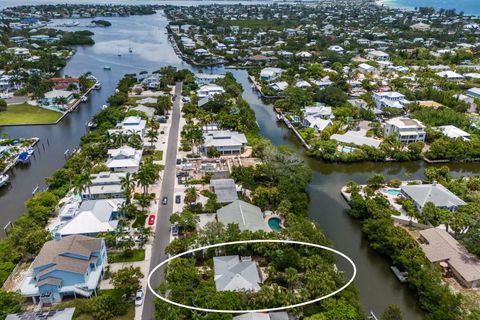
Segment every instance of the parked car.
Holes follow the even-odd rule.
[[[143,236],[139,235],[138,235],[134,237],[134,242],[142,242],[143,240]]]
[[[176,164],[179,165],[183,162],[182,161],[179,157],[176,161]]]
[[[183,102],[190,102],[191,101],[190,97],[186,96],[185,95],[182,99]]]
[[[162,198],[162,204],[165,205],[168,203],[168,199],[166,196]]]
[[[143,292],[141,289],[137,291],[135,297],[135,306],[141,306],[143,303]]]
[[[176,203],[179,204],[181,203],[181,195],[176,195],[175,200]]]
[[[129,232],[130,234],[131,228],[129,227],[123,227],[123,229],[122,229],[124,233],[128,234]]]
[[[173,223],[175,224],[171,225],[171,228],[172,236],[178,236],[179,230],[179,228],[178,223]]]
[[[153,225],[155,222],[155,214],[154,216],[153,214],[149,216],[148,221],[148,225]]]

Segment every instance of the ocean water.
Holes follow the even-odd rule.
[[[384,0],[384,4],[391,7],[412,9],[420,7],[432,7],[436,9],[456,9],[456,13],[463,12],[468,15],[480,16],[480,0],[458,0],[454,1],[450,0]]]

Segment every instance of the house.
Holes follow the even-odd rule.
[[[116,172],[127,172],[134,173],[138,170],[142,156],[143,150],[137,150],[128,146],[124,146],[117,149],[108,149],[108,155],[109,157],[106,163],[107,167]]]
[[[367,53],[367,58],[371,60],[378,61],[387,61],[390,59],[388,54],[382,51],[376,50],[372,50]]]
[[[260,208],[256,206],[241,200],[237,200],[217,210],[217,220],[225,225],[225,226],[232,223],[238,225],[241,231],[247,230],[254,231],[270,231],[270,228],[266,224],[264,219],[264,215],[260,209]]]
[[[308,82],[304,80],[300,80],[295,83],[295,87],[305,89],[311,88],[311,84]]]
[[[248,59],[250,63],[261,64],[265,64],[275,62],[279,59],[277,57],[261,55],[255,55],[248,58]]]
[[[412,30],[421,31],[427,31],[431,29],[430,25],[423,23],[420,23],[422,22],[411,25],[410,27]]]
[[[284,91],[287,87],[288,89],[288,83],[285,81],[279,81],[281,82],[277,82],[270,84],[270,87],[275,90],[280,91]]]
[[[466,95],[473,98],[480,98],[480,88],[473,88],[466,90]]]
[[[215,286],[217,291],[248,291],[259,292],[261,281],[258,267],[255,261],[252,261],[250,257],[244,257],[240,258],[237,254],[233,256],[221,256],[213,258]]]
[[[83,200],[113,199],[121,198],[125,197],[121,184],[122,179],[126,176],[126,172],[102,172],[95,174],[90,175],[91,181],[91,185],[86,189],[82,190],[81,195]]]
[[[373,99],[377,108],[381,109],[385,107],[390,107],[395,108],[402,109],[404,105],[408,103],[408,102],[403,94],[393,91],[389,91],[391,92],[373,92]]]
[[[144,79],[142,82],[142,83],[147,89],[152,90],[158,90],[160,86],[161,82],[160,83],[160,78],[158,75],[154,74],[152,74]]]
[[[457,210],[459,206],[462,206],[466,204],[463,200],[458,197],[449,190],[442,185],[435,182],[431,184],[411,185],[401,186],[401,194],[405,197],[411,200],[414,204],[417,210],[422,211],[423,207],[427,202],[431,202],[438,208],[445,209],[453,212]]]
[[[207,56],[209,54],[208,50],[207,50],[203,48],[199,48],[199,49],[194,50],[194,55],[199,56]]]
[[[461,75],[453,71],[449,70],[445,71],[443,71],[436,73],[437,76],[451,80],[462,80],[464,77]]]
[[[452,138],[461,138],[466,141],[468,141],[470,136],[470,134],[452,125],[446,125],[444,126],[434,127],[433,129],[439,130],[440,131],[446,136]]]
[[[287,312],[270,312],[268,313],[248,313],[233,317],[233,320],[289,320],[290,318]]]
[[[312,57],[312,54],[306,51],[301,51],[303,52],[299,52],[294,55],[301,60],[307,62],[305,61],[309,61]]]
[[[283,71],[282,69],[278,68],[274,68],[268,67],[270,68],[265,68],[261,70],[260,75],[260,80],[265,81],[270,81],[274,80],[279,77],[280,77]]]
[[[434,228],[423,230],[420,231],[420,237],[421,247],[430,263],[438,263],[445,273],[452,273],[459,283],[465,287],[470,288],[478,288],[480,285],[480,260],[471,254],[455,239],[445,230]]]
[[[343,54],[344,50],[344,48],[338,45],[331,45],[333,46],[329,46],[328,50],[331,51],[332,51],[339,54]]]
[[[311,115],[304,118],[303,121],[304,126],[315,129],[316,131],[321,132],[327,127],[332,124],[332,120],[327,120]]]
[[[5,320],[72,320],[74,315],[75,307],[71,308],[53,309],[46,311],[41,310],[39,311],[34,311],[12,314],[6,316]]]
[[[377,71],[377,68],[369,64],[365,63],[361,63],[358,67],[359,70],[362,74],[373,73]]]
[[[303,117],[312,116],[313,116],[324,119],[330,119],[334,118],[333,112],[331,107],[319,103],[314,106],[307,106],[302,109],[303,115]]]
[[[225,92],[224,88],[218,85],[214,84],[206,84],[208,85],[204,85],[197,90],[197,95],[199,98],[210,97],[211,97],[217,94],[222,94]]]
[[[53,89],[58,90],[67,90],[70,88],[74,90],[68,90],[71,91],[78,92],[80,89],[80,82],[78,78],[69,77],[61,78],[55,77],[57,78],[52,78],[48,80],[53,83]]]
[[[381,145],[381,140],[376,139],[364,136],[364,135],[357,131],[347,131],[346,133],[342,134],[332,134],[330,138],[330,139],[335,140],[339,142],[349,144],[353,144],[358,146],[362,146],[364,145],[372,147],[377,148]]]
[[[110,233],[116,231],[118,224],[118,219],[121,214],[121,207],[125,200],[123,199],[104,199],[100,200],[89,200],[83,201],[78,210],[78,213],[68,222],[56,231],[55,237],[63,237],[71,235],[81,235],[95,237],[99,234],[107,232]]]
[[[214,82],[218,79],[222,79],[226,76],[225,75],[213,74],[198,73],[196,74],[195,75],[195,80],[197,84],[202,85],[210,84]]]
[[[398,117],[387,120],[385,123],[384,130],[384,136],[389,136],[393,134],[398,134],[399,141],[406,143],[421,141],[425,141],[426,134],[425,131],[425,126],[419,121],[415,119],[406,118],[402,117]]]
[[[79,296],[90,297],[94,294],[99,283],[103,276],[104,267],[107,261],[107,254],[104,240],[80,235],[74,235],[46,242],[31,265],[32,273],[27,276],[21,286],[21,294],[25,297],[31,297],[35,304],[39,298],[41,303],[46,304],[56,302],[60,302],[64,296]]]
[[[226,130],[220,130],[218,131],[208,132],[204,133],[204,142],[202,148],[202,152],[206,153],[210,147],[213,147],[223,155],[228,154],[238,154],[242,153],[247,144],[246,136],[242,133]]]
[[[144,120],[139,116],[130,116],[123,119],[122,122],[118,123],[117,126],[119,128],[125,133],[129,132],[130,133],[134,133],[139,135],[143,137],[145,131],[146,125],[146,120]]]
[[[62,90],[52,90],[44,94],[44,98],[42,100],[42,104],[50,105],[54,105],[57,103],[58,99],[64,99],[68,104],[74,97],[74,93],[70,91]]]
[[[210,190],[216,194],[217,203],[221,204],[234,202],[234,201],[238,200],[237,188],[233,179],[210,179]]]

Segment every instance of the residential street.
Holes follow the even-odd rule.
[[[165,157],[165,166],[161,190],[161,195],[159,203],[159,209],[156,220],[150,268],[150,271],[156,266],[167,258],[164,251],[170,240],[170,224],[169,219],[173,209],[174,199],[174,191],[176,175],[176,162],[178,143],[179,127],[181,112],[182,99],[181,95],[182,89],[182,83],[177,83],[175,90],[176,99],[174,100],[173,109],[171,115],[171,124],[168,139],[167,151]],[[147,288],[143,308],[142,319],[146,320],[150,320],[154,319],[154,296]],[[159,286],[161,282],[161,277],[152,278],[152,286],[155,288]],[[168,197],[168,202],[166,206],[161,203],[161,200],[164,196]],[[157,275],[163,275],[163,267],[157,271]],[[144,277],[148,277],[147,273]]]

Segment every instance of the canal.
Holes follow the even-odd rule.
[[[62,72],[63,75],[77,76],[89,70],[102,82],[102,89],[91,94],[87,103],[81,104],[79,108],[56,125],[50,126],[24,126],[0,128],[0,134],[6,133],[13,137],[28,137],[35,136],[41,139],[36,155],[29,167],[15,169],[12,174],[12,183],[10,189],[3,189],[0,194],[0,225],[4,225],[9,221],[14,220],[25,210],[24,201],[31,197],[31,192],[35,187],[44,185],[44,179],[65,163],[64,152],[76,148],[82,135],[86,133],[85,124],[113,92],[118,81],[124,74],[158,70],[161,66],[172,65],[176,67],[194,69],[176,56],[168,41],[165,29],[168,20],[160,13],[153,16],[143,17],[109,18],[113,27],[94,29],[96,45],[89,47],[78,47],[76,53]],[[313,171],[313,180],[308,190],[311,199],[309,211],[311,219],[318,223],[327,235],[334,243],[335,248],[350,256],[356,264],[358,271],[355,282],[360,294],[360,300],[366,311],[373,310],[379,313],[389,304],[398,304],[408,320],[422,319],[422,314],[416,307],[416,300],[406,286],[399,283],[390,271],[388,262],[368,248],[368,243],[363,237],[358,223],[347,216],[345,210],[347,206],[340,194],[340,188],[349,181],[365,182],[369,176],[375,173],[383,174],[387,179],[412,177],[421,179],[425,166],[424,162],[397,163],[328,164],[305,157],[307,163]],[[293,134],[284,126],[275,121],[275,116],[271,106],[263,103],[251,89],[245,70],[231,70],[244,88],[244,97],[254,109],[262,134],[276,145],[287,145],[297,150],[303,157],[303,149]],[[467,164],[463,165],[449,165],[455,175],[478,173],[480,169],[479,164]],[[103,65],[109,65],[112,71],[103,71]],[[209,70],[215,72],[224,72],[222,68]],[[133,53],[128,53],[128,47],[133,47]]]

